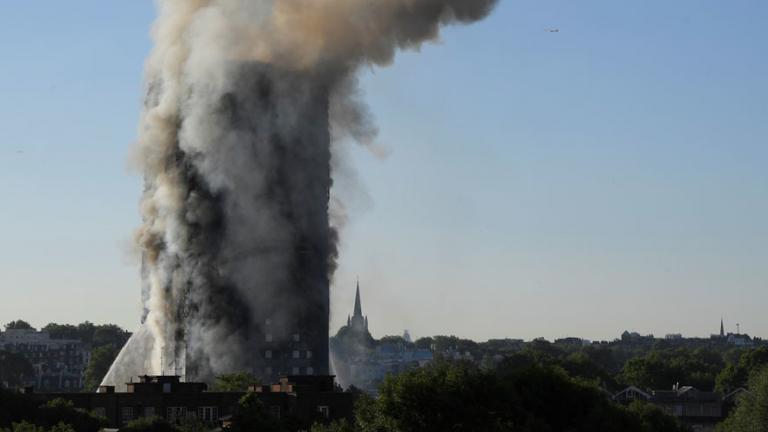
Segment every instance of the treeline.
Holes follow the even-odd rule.
[[[768,347],[740,348],[707,340],[685,340],[681,342],[657,340],[651,343],[637,343],[619,340],[608,343],[589,344],[584,346],[572,343],[554,343],[541,339],[528,342],[506,339],[477,342],[452,336],[425,337],[409,343],[399,336],[386,336],[377,343],[393,343],[415,348],[431,349],[437,359],[451,359],[446,353],[464,354],[469,353],[477,365],[486,368],[491,368],[507,357],[524,355],[542,364],[560,367],[576,377],[588,380],[609,391],[618,391],[629,385],[647,389],[670,389],[676,384],[692,386],[704,391],[717,391],[725,393],[747,385],[750,374],[768,363]]]
[[[29,396],[0,389],[0,432],[98,432],[108,425],[106,419],[98,417],[84,411],[75,409],[71,402],[61,399],[57,399],[41,405],[38,401]]]
[[[641,402],[625,406],[614,403],[601,387],[570,374],[561,367],[540,363],[528,355],[518,354],[506,359],[493,369],[485,369],[469,362],[454,362],[440,361],[424,368],[410,370],[398,376],[389,376],[380,387],[380,395],[376,400],[351,388],[356,398],[353,418],[328,424],[317,423],[310,428],[312,432],[473,432],[601,431],[606,432],[682,432],[686,430],[677,420],[653,405]],[[95,432],[104,426],[105,420],[72,408],[72,404],[59,400],[38,407],[28,396],[0,391],[0,431],[27,432]],[[717,428],[718,432],[747,432],[768,430],[768,369],[762,368],[750,376],[749,392],[744,394],[733,414]],[[231,419],[231,431],[293,432],[308,429],[288,416],[278,419],[272,416],[255,394],[249,393],[242,398]],[[159,418],[145,418],[133,422],[120,430],[131,432],[201,432],[212,428],[190,418],[180,425],[173,425]]]
[[[77,325],[50,323],[39,330],[48,332],[52,339],[61,340],[78,340],[90,347],[91,356],[85,372],[85,382],[84,391],[89,392],[95,390],[106,373],[120,350],[132,334],[114,324],[107,324],[99,325],[86,321]],[[15,387],[23,385],[25,381],[32,377],[33,367],[25,357],[19,354],[0,350],[0,384],[5,383],[10,387]],[[38,330],[24,320],[17,320],[9,323],[4,326],[6,330],[23,329]]]
[[[483,369],[472,363],[439,361],[428,367],[411,370],[400,375],[387,377],[380,389],[380,395],[376,400],[361,394],[356,404],[355,417],[352,422],[339,422],[328,425],[314,425],[312,432],[373,432],[488,431],[492,432],[567,431],[681,432],[685,430],[675,419],[652,405],[637,402],[627,407],[612,402],[603,390],[592,384],[571,376],[561,368],[541,363],[526,355],[514,355],[492,369]]]

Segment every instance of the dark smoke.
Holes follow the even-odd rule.
[[[344,213],[328,205],[340,201],[332,195],[332,141],[347,138],[372,147],[377,130],[359,96],[354,74],[362,64],[389,65],[398,49],[413,48],[438,37],[440,25],[478,21],[491,12],[497,0],[158,0],[160,16],[153,32],[156,46],[147,63],[148,92],[136,155],[146,179],[142,206],[144,223],[137,236],[144,257],[142,273],[145,281],[145,329],[137,333],[136,352],[123,352],[105,381],[115,383],[139,373],[179,373],[191,379],[210,379],[213,375],[240,370],[259,371],[260,348],[267,339],[301,333],[303,346],[315,353],[315,373],[328,373],[329,284],[336,267],[339,222],[328,216]]]

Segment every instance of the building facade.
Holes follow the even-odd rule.
[[[670,390],[659,390],[647,391],[631,386],[614,395],[612,400],[627,404],[637,400],[644,401],[656,405],[669,414],[677,418],[685,425],[695,431],[714,431],[715,425],[725,418],[724,404],[725,399],[720,393],[714,392],[701,391],[691,386],[680,386],[676,385]]]
[[[0,332],[0,350],[16,353],[22,355],[32,364],[34,371],[34,381],[27,383],[39,389],[47,391],[74,392],[81,391],[84,386],[84,378],[85,370],[90,359],[90,348],[80,340],[52,339],[48,332],[31,329],[10,329],[4,332]]]
[[[69,400],[76,407],[106,418],[110,427],[119,428],[131,421],[146,417],[160,417],[174,424],[179,424],[189,419],[197,419],[211,426],[226,426],[236,412],[240,399],[247,393],[241,392],[207,392],[207,384],[182,382],[179,376],[142,376],[137,381],[127,383],[127,392],[116,392],[113,386],[102,386],[97,393],[64,394],[31,392],[31,396],[43,402],[58,398]],[[353,395],[339,390],[335,385],[333,376],[290,376],[281,378],[277,384],[253,387],[248,391],[255,393],[271,415],[278,419],[288,419],[307,428],[316,422],[344,419],[351,419],[353,406]]]

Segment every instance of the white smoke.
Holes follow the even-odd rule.
[[[105,381],[115,384],[138,372],[156,374],[175,369],[190,355],[202,364],[201,376],[231,371],[244,365],[254,335],[247,331],[248,315],[263,309],[285,287],[295,282],[297,234],[314,246],[328,279],[335,268],[336,233],[328,224],[329,182],[323,180],[328,165],[324,138],[315,138],[330,121],[334,140],[349,138],[372,148],[377,131],[358,93],[355,73],[362,65],[389,65],[398,49],[418,48],[424,42],[437,39],[441,25],[473,22],[489,15],[498,0],[157,0],[159,16],[151,34],[156,44],[146,63],[147,96],[134,155],[146,178],[141,207],[144,222],[136,237],[144,255],[146,325],[125,348]],[[260,93],[262,82],[269,83],[268,108],[240,95]],[[344,220],[343,205],[330,209],[335,221]],[[277,187],[290,190],[275,200],[275,172],[280,172]],[[283,145],[291,158],[279,154]]]

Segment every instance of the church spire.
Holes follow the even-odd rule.
[[[356,296],[355,300],[354,311],[353,317],[362,317],[362,312],[360,296],[359,278],[358,277],[357,284]]]
[[[725,337],[724,324],[722,316],[721,318],[720,335],[720,337]]]

